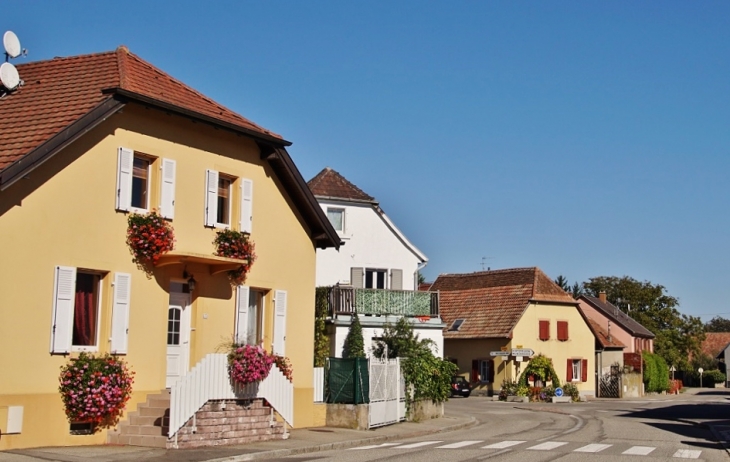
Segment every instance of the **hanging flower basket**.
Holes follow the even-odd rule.
[[[154,268],[162,255],[174,249],[175,240],[172,226],[153,210],[146,214],[139,214],[133,213],[128,216],[127,244],[133,256],[133,262],[150,277]]]
[[[255,248],[254,242],[250,239],[248,234],[227,229],[218,231],[213,242],[216,249],[214,255],[241,260],[241,266],[235,270],[228,271],[229,282],[235,286],[243,284],[245,282],[247,275],[256,259]]]
[[[275,355],[275,364],[287,379],[291,382],[293,381],[293,368],[289,358],[284,356]]]
[[[233,345],[228,355],[228,363],[229,375],[232,382],[237,385],[245,385],[262,381],[267,377],[275,360],[273,356],[268,353],[260,346],[246,345]]]
[[[81,352],[77,359],[72,359],[65,365],[61,367],[61,373],[59,377],[59,391],[61,395],[69,422],[90,422],[94,432],[116,425],[124,410],[127,402],[131,397],[134,372],[128,370],[127,364],[123,361],[108,354],[97,356]]]

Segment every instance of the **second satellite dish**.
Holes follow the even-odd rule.
[[[17,70],[13,64],[7,62],[0,65],[0,82],[7,90],[11,91],[17,88],[20,83],[20,79],[19,74]]]
[[[19,39],[15,33],[11,31],[6,31],[3,37],[3,42],[6,54],[11,58],[19,57],[22,51]]]

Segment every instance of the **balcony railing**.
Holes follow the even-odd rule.
[[[438,292],[371,289],[363,289],[344,286],[335,286],[328,289],[328,314],[334,318],[337,314],[351,314],[355,312],[359,314],[384,315],[417,316],[437,317],[439,313],[439,301]]]

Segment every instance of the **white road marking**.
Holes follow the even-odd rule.
[[[583,447],[577,449],[573,451],[576,452],[596,453],[608,448],[612,446],[609,444],[590,444]]]
[[[551,450],[556,448],[567,444],[567,442],[546,442],[541,444],[527,448],[529,450]]]
[[[700,456],[702,451],[700,450],[696,450],[678,449],[673,456],[675,458],[694,459],[698,459]]]
[[[426,442],[421,442],[404,445],[395,447],[394,449],[410,449],[431,445],[440,443],[443,441],[424,441]]]
[[[503,449],[511,447],[520,444],[527,442],[525,441],[503,441],[503,442],[491,444],[491,445],[484,446],[483,449]]]
[[[347,450],[364,450],[378,448],[392,446],[396,446],[402,443],[381,443],[383,444],[375,445],[364,446],[360,447],[350,448]]]
[[[633,446],[633,447],[623,452],[622,454],[627,455],[647,455],[656,449],[655,447],[635,446]]]
[[[438,448],[443,449],[456,449],[475,444],[482,443],[483,441],[479,440],[481,441],[463,441],[455,443],[454,443],[436,447]]]

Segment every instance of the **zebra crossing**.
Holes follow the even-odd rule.
[[[402,450],[423,448],[446,449],[486,449],[497,450],[514,449],[534,451],[549,451],[561,449],[565,450],[567,446],[580,445],[566,452],[585,453],[596,453],[616,451],[622,455],[644,456],[655,455],[656,447],[648,446],[631,446],[624,444],[613,444],[593,443],[589,444],[560,441],[549,441],[538,443],[519,440],[506,440],[484,445],[486,441],[466,440],[443,444],[445,441],[423,441],[411,443],[399,442],[391,442],[352,448],[348,450],[362,450],[383,449]],[[684,459],[697,459],[701,456],[702,450],[686,449],[677,449],[670,457]]]

